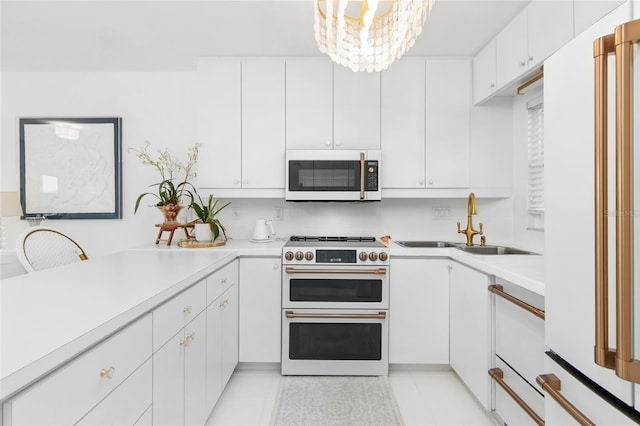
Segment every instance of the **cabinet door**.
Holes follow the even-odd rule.
[[[153,419],[154,425],[163,425],[172,426],[184,424],[184,402],[185,390],[184,386],[185,374],[184,366],[185,354],[185,339],[184,330],[180,330],[176,335],[169,339],[167,343],[154,353],[153,358]]]
[[[527,6],[528,26],[527,24],[528,34],[528,67],[531,68],[540,65],[546,58],[573,38],[573,2],[569,1],[560,1],[534,0]]]
[[[241,64],[239,60],[200,59],[198,63],[198,108],[197,127],[198,141],[201,145],[199,153],[198,183],[200,187],[209,188],[241,188]]]
[[[281,275],[280,258],[240,258],[240,281],[239,298],[242,302],[242,307],[239,314],[240,341],[239,346],[239,362],[280,362],[281,356]]]
[[[333,77],[332,62],[325,59],[294,59],[286,61],[286,149],[333,149]]]
[[[222,325],[223,329],[222,334],[222,388],[225,387],[235,369],[238,363],[239,330],[238,326],[239,312],[238,286],[234,285],[225,292],[222,297],[224,303],[222,311]]]
[[[334,149],[380,149],[380,72],[362,73],[354,72],[340,65],[334,65],[334,88],[333,92],[334,100]]]
[[[184,373],[185,378],[184,387],[185,391],[184,406],[184,425],[204,425],[210,412],[206,395],[206,366],[207,362],[206,343],[206,313],[202,312],[190,323],[185,328],[185,341],[186,339]]]
[[[223,328],[222,323],[222,310],[219,303],[223,299],[222,295],[210,304],[206,310],[207,322],[207,367],[206,372],[207,388],[206,386],[207,401],[209,405],[209,411],[211,411],[222,393],[222,332]]]
[[[244,60],[242,66],[242,188],[273,188],[280,189],[284,188],[285,153],[285,65],[284,60]]]
[[[382,72],[381,105],[381,135],[382,161],[384,169],[382,188],[424,188],[425,183],[425,60],[404,59],[395,63],[394,66]]]
[[[496,91],[496,40],[493,39],[473,58],[473,103],[477,104],[485,100]]]
[[[448,59],[444,60],[430,59],[426,61],[426,188],[446,188],[469,187],[469,166],[471,75],[470,62],[466,59]]]
[[[450,278],[450,365],[484,407],[490,410],[490,379],[487,372],[490,367],[489,300],[489,293],[487,287],[489,283],[488,276],[458,263],[451,263]]]
[[[514,18],[498,35],[496,39],[497,77],[497,87],[501,89],[527,70],[527,10],[525,9]]]
[[[625,1],[623,0],[573,0],[574,12],[574,36],[578,35],[618,6]]]
[[[430,363],[435,364],[449,364],[449,288],[448,261],[444,259],[399,259],[392,259],[390,281],[390,304],[391,302],[389,325],[389,363],[410,364]]]

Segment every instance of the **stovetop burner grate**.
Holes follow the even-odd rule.
[[[337,236],[291,236],[289,241],[296,242],[375,242],[377,238],[373,237],[363,237],[343,236],[344,237]]]

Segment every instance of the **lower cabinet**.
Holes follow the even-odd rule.
[[[489,284],[489,277],[485,274],[455,262],[450,262],[450,365],[482,405],[489,411],[491,402],[490,395],[490,378],[487,372],[491,366],[490,323],[490,300],[487,288]]]
[[[238,362],[238,285],[233,285],[209,305],[206,312],[207,320],[207,350],[206,387],[206,398],[208,406],[208,413],[212,410],[236,367]]]
[[[206,403],[206,317],[205,312],[201,313],[176,334],[153,355],[153,421],[155,425],[161,425],[204,424],[210,411]]]
[[[408,258],[392,258],[390,269],[390,301],[389,330],[389,359],[391,364],[449,364],[449,277],[448,270],[449,260],[443,259]]]
[[[279,363],[281,358],[281,279],[281,257],[270,257],[268,258],[240,258],[240,292],[239,296],[242,301],[242,308],[239,313],[240,340],[239,347],[239,362],[268,363]]]

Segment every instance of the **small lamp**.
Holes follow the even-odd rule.
[[[6,245],[6,233],[4,219],[6,217],[11,217],[22,216],[23,213],[18,194],[17,192],[0,192],[0,235],[1,239],[0,244],[3,249]]]

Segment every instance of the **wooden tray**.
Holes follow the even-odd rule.
[[[224,246],[227,242],[223,240],[219,241],[207,242],[199,242],[194,239],[181,239],[178,243],[178,247],[189,248],[205,248]]]

